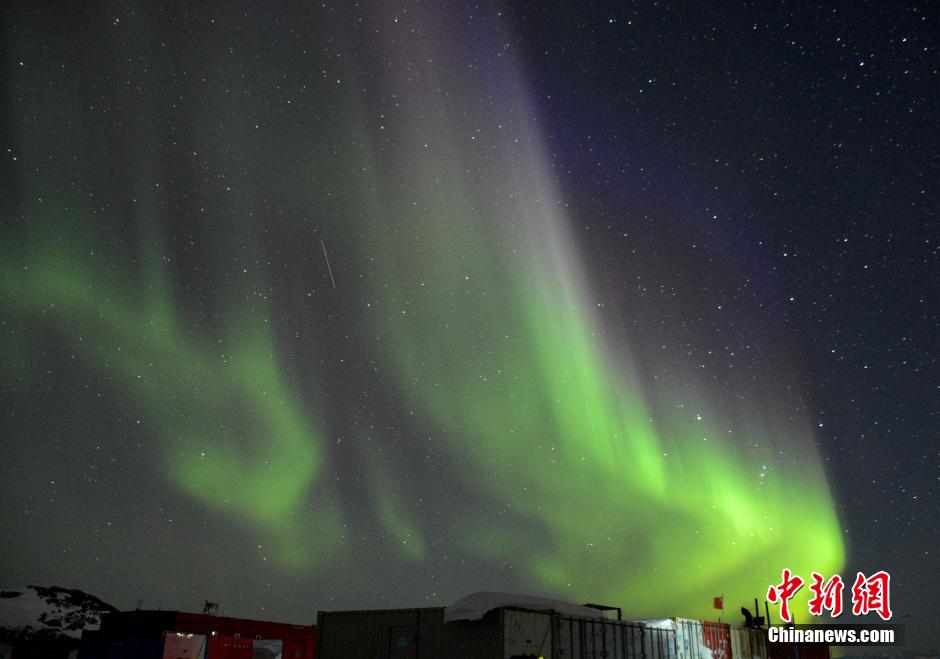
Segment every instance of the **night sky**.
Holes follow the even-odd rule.
[[[509,3],[3,3],[0,48],[0,402],[0,584],[77,586],[119,607],[198,609],[207,598],[231,615],[313,622],[317,609],[441,605],[481,589],[619,604],[630,616],[716,616],[711,597],[724,594],[731,621],[788,567],[800,575],[890,571],[892,605],[913,649],[937,648],[938,500],[938,119],[937,9],[929,4]]]

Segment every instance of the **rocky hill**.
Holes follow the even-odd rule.
[[[80,638],[83,629],[96,629],[99,625],[103,613],[116,612],[116,608],[81,590],[55,587],[28,586],[24,588],[0,588],[0,636],[8,640],[35,638],[39,639]]]

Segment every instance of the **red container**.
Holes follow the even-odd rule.
[[[282,659],[314,659],[315,655],[315,636],[303,637],[284,639],[283,644]]]
[[[726,624],[706,621],[702,623],[703,627],[702,631],[704,643],[711,650],[713,659],[731,659],[730,627]]]
[[[253,640],[249,639],[225,636],[218,634],[210,636],[207,659],[252,659]]]
[[[202,634],[167,632],[163,634],[163,646],[162,659],[204,659],[206,654],[207,636]]]
[[[209,635],[209,658],[221,657],[235,659],[251,659],[253,639],[282,640],[282,659],[313,659],[316,655],[316,628],[312,625],[302,625],[172,611],[142,611],[141,610],[106,614],[102,617],[101,632],[102,638],[118,640],[134,636],[156,633],[159,637],[163,632],[174,632]]]

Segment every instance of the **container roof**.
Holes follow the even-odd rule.
[[[444,623],[459,620],[479,620],[489,611],[500,608],[512,607],[536,611],[554,611],[575,617],[588,618],[604,618],[604,613],[596,609],[564,601],[540,597],[510,593],[485,591],[471,594],[446,607],[444,611]]]

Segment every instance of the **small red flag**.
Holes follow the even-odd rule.
[[[714,608],[723,610],[723,596],[718,596],[720,597],[714,597],[713,602]]]

